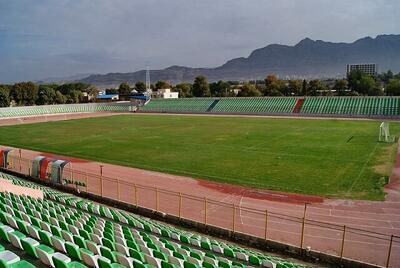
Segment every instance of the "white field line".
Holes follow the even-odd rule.
[[[347,193],[350,193],[354,186],[359,180],[367,165],[371,159],[377,148],[378,144],[377,142],[374,148],[369,155],[366,161],[360,171],[358,175],[351,185],[347,191]]]

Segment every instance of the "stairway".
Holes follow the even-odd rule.
[[[212,110],[217,104],[220,100],[221,99],[215,99],[207,109],[206,111],[209,112],[213,111]]]
[[[301,110],[305,100],[304,98],[299,98],[297,101],[295,106],[292,112],[293,113],[300,113]]]

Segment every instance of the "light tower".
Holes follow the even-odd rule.
[[[151,87],[150,76],[150,72],[149,67],[146,67],[146,93],[150,96],[152,92]]]

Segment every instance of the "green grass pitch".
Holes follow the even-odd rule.
[[[383,186],[391,172],[397,148],[396,144],[377,143],[379,121],[320,120],[225,117],[135,115],[122,115],[118,116],[0,127],[1,144],[122,165],[135,167],[221,182],[282,191],[319,195],[331,197],[380,200],[384,198]],[[400,131],[400,123],[391,123],[391,132],[397,136]]]

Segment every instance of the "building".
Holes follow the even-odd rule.
[[[96,97],[96,102],[107,102],[118,101],[119,99],[119,95],[117,94],[101,94]]]
[[[169,88],[165,89],[158,89],[158,91],[154,92],[152,92],[152,97],[157,98],[171,99],[175,98],[179,98],[179,92],[171,92],[171,89]]]
[[[364,73],[372,76],[376,76],[378,72],[378,65],[376,64],[351,64],[347,65],[347,76],[351,71],[356,70],[358,70]]]

